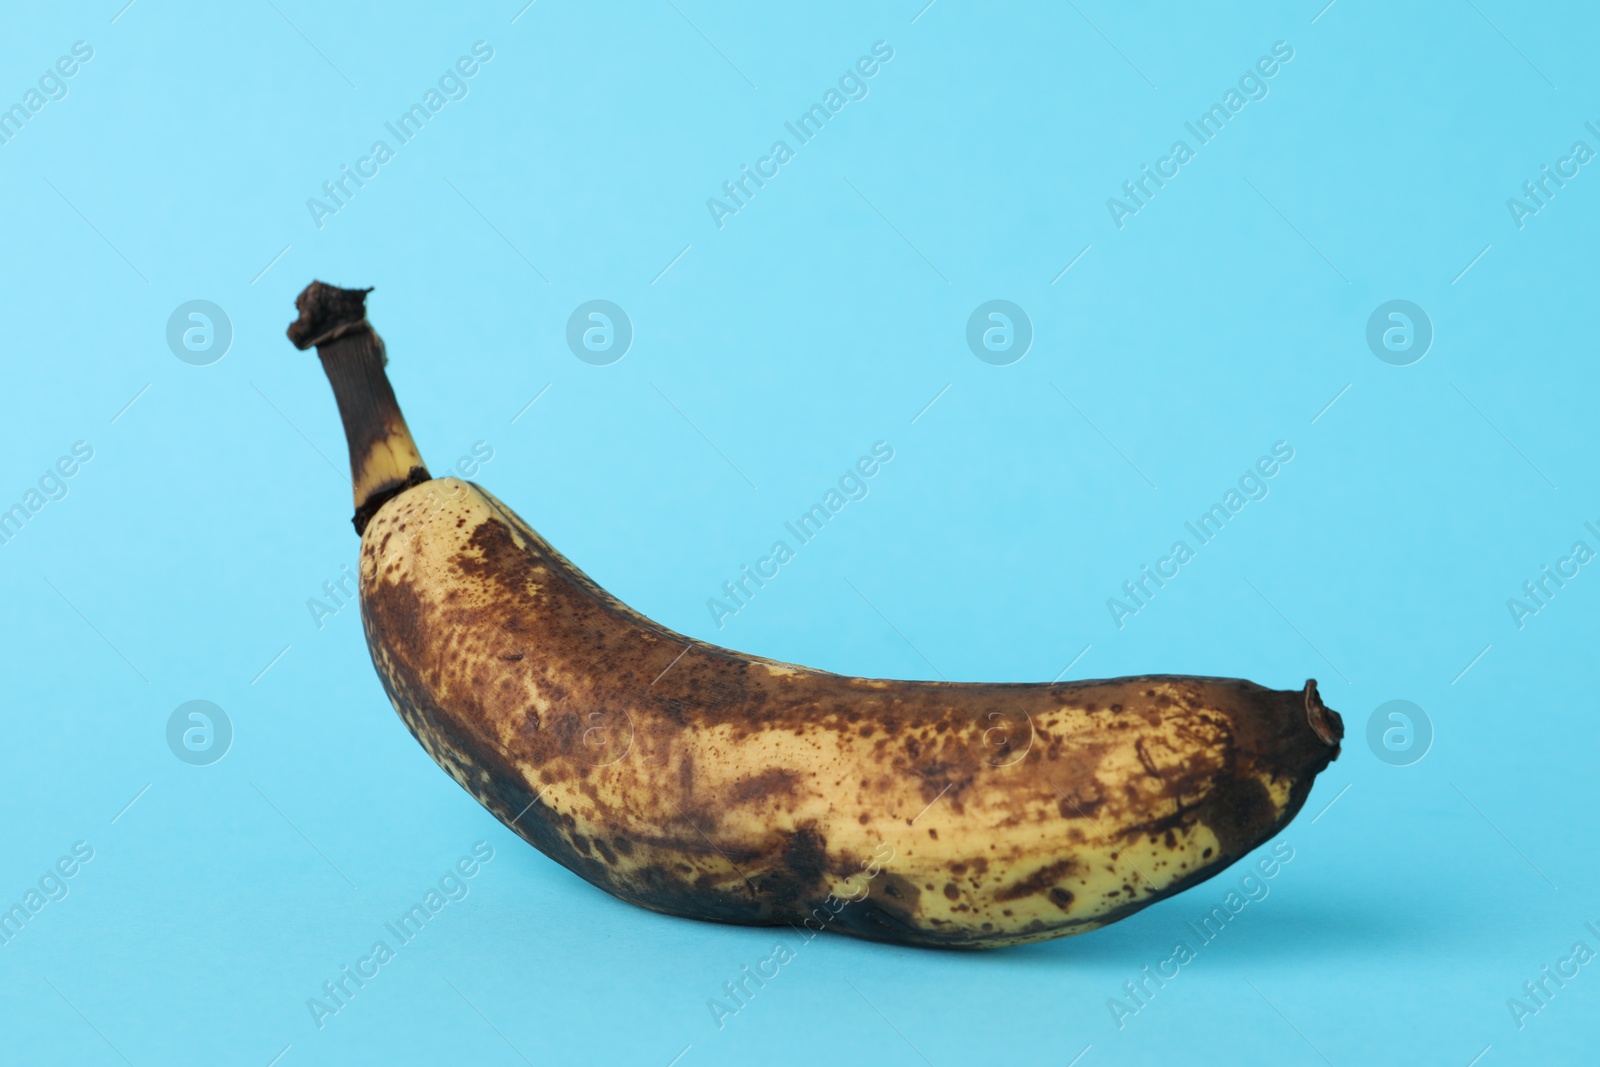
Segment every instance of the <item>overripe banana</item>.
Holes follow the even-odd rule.
[[[742,654],[679,635],[639,615],[598,587],[494,496],[468,481],[429,478],[384,374],[385,347],[365,318],[365,292],[313,283],[300,295],[289,337],[301,350],[315,345],[334,390],[349,444],[360,546],[360,604],[369,651],[395,709],[428,753],[495,816],[552,859],[616,897],[660,912],[727,923],[802,925],[903,944],[968,947],[1017,944],[1096,929],[1216,874],[1274,835],[1302,808],[1317,774],[1338,754],[1343,724],[1308,681],[1303,690],[1275,691],[1241,680],[1162,675],[1060,684],[960,684],[850,678]]]

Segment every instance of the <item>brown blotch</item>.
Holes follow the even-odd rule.
[[[996,892],[995,897],[996,901],[1011,901],[1034,895],[1043,892],[1060,880],[1072,874],[1079,865],[1075,858],[1067,858],[1047,865],[1037,870],[1025,878]]]
[[[1135,744],[1135,749],[1141,764],[1148,775],[1159,780],[1163,777],[1146,747],[1144,739],[1140,738]]]
[[[729,800],[736,805],[753,800],[762,799],[781,794],[793,794],[800,777],[791,770],[780,768],[770,768],[761,772],[738,780],[729,791]]]
[[[814,823],[808,823],[786,837],[781,856],[781,865],[761,877],[760,882],[762,888],[771,894],[774,904],[785,910],[798,902],[813,902],[827,895],[824,890],[824,878],[827,868],[826,840]]]

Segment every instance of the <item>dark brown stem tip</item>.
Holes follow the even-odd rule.
[[[343,289],[314,280],[296,299],[298,319],[288,327],[287,336],[298,349],[303,350],[336,338],[365,323],[365,296],[372,289]]]
[[[1304,693],[1307,718],[1309,725],[1318,738],[1337,751],[1344,732],[1342,717],[1322,702],[1315,679],[1311,679],[1306,682]]]

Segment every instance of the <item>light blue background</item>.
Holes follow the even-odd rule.
[[[1124,5],[824,4],[778,13],[690,0],[605,7],[557,1],[430,5],[95,0],[8,11],[0,41],[0,102],[10,104],[79,39],[95,56],[0,152],[4,218],[0,506],[10,506],[79,439],[95,456],[0,552],[6,631],[0,900],[11,905],[77,840],[95,856],[0,954],[0,1061],[33,1064],[637,1063],[1041,1063],[1525,1064],[1593,1060],[1600,963],[1590,963],[1519,1031],[1505,1003],[1597,926],[1595,646],[1600,567],[1590,564],[1519,630],[1505,602],[1596,525],[1594,256],[1600,177],[1591,163],[1519,230],[1505,203],[1600,119],[1592,11],[1506,2]],[[386,705],[351,607],[315,626],[306,602],[356,557],[340,423],[316,362],[283,339],[295,295],[311,279],[366,286],[402,404],[435,472],[483,440],[495,451],[479,478],[616,595],[669,626],[740,649],[850,673],[981,681],[1086,678],[1155,671],[1243,676],[1284,689],[1315,675],[1348,728],[1345,751],[1284,835],[1296,856],[1220,938],[1119,1030],[1106,1003],[1222,898],[1236,871],[1095,935],[991,954],[944,954],[819,937],[719,1031],[705,1003],[781,936],[660,917],[607,898],[512,837],[430,762]],[[720,630],[705,604],[878,439],[896,456],[820,537]],[[319,1031],[305,1004],[478,840],[496,851],[470,888]],[[1105,602],[1280,439],[1295,458],[1148,606],[1118,630]],[[880,39],[895,58],[720,231],[704,204]],[[1120,231],[1105,202],[1281,39],[1295,58]],[[495,58],[321,230],[305,205],[479,39]],[[992,297],[1025,307],[1037,335],[1025,359],[995,368],[966,349],[966,317]],[[625,359],[595,368],[566,349],[567,315],[596,297],[624,306],[637,334]],[[1437,336],[1420,363],[1388,366],[1364,342],[1368,314],[1391,298],[1425,307]],[[1417,702],[1437,735],[1420,763],[1386,766],[1365,744],[1367,716],[1391,698]],[[166,747],[167,716],[191,698],[219,703],[236,730],[225,759],[193,768]],[[220,362],[192,367],[166,347],[167,317],[192,298],[222,305],[236,334]]]

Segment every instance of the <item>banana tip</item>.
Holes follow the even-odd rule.
[[[295,302],[298,318],[287,328],[287,336],[296,347],[301,350],[332,340],[365,322],[365,296],[371,289],[343,289],[314,280],[297,297]]]
[[[1321,700],[1316,681],[1310,678],[1306,683],[1304,692],[1307,720],[1311,728],[1320,740],[1337,751],[1344,732],[1342,717],[1335,711],[1327,707]]]

